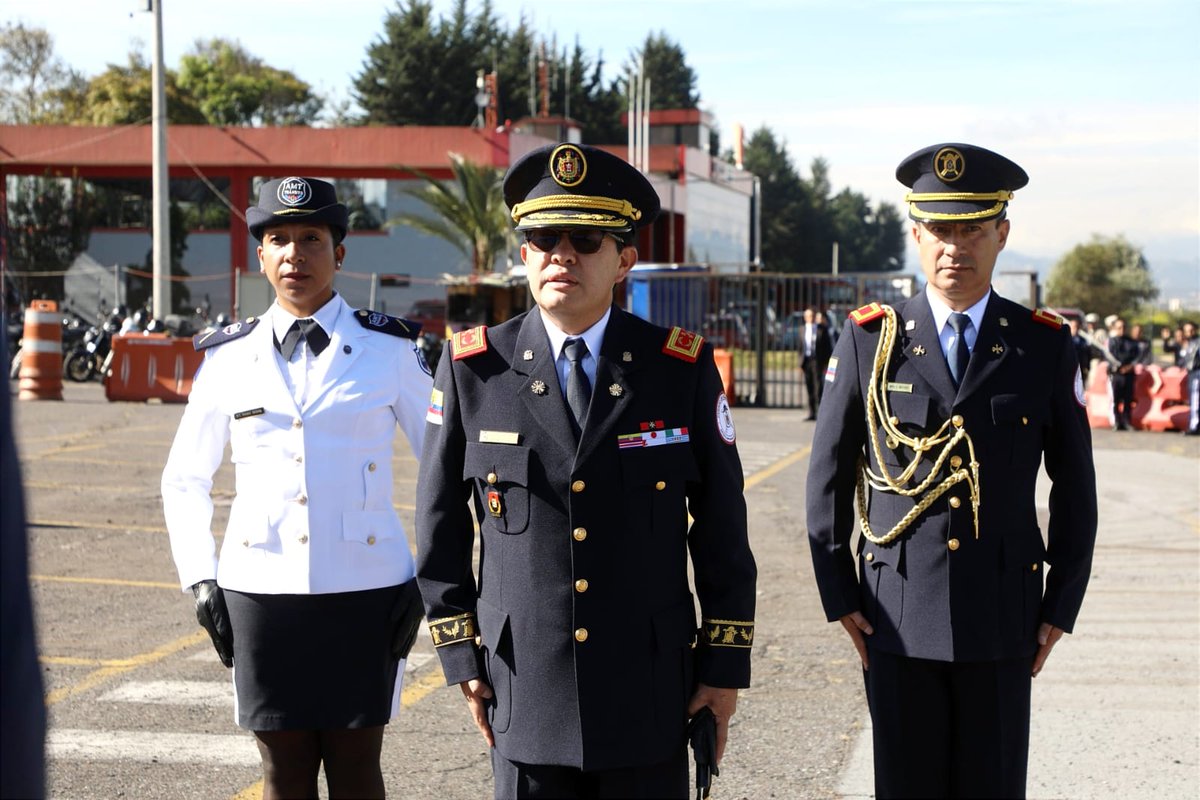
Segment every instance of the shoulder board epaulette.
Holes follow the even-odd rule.
[[[704,339],[704,337],[675,325],[670,331],[662,349],[663,353],[688,362],[693,363],[697,361]]]
[[[850,317],[857,325],[861,326],[884,315],[886,310],[879,302],[873,302],[850,312]]]
[[[477,326],[477,327],[457,332],[452,335],[452,346],[453,360],[460,360],[475,355],[486,352],[488,348],[486,333],[486,326]]]
[[[361,309],[355,312],[355,318],[365,328],[389,334],[398,337],[415,340],[420,332],[421,324],[375,311]]]
[[[206,333],[196,334],[193,338],[193,346],[196,351],[201,351],[242,337],[249,333],[259,322],[261,318],[252,316],[245,320],[232,323],[220,329],[215,329]]]
[[[1056,314],[1050,311],[1043,309],[1035,309],[1032,314],[1032,320],[1057,329],[1062,327],[1064,320]]]

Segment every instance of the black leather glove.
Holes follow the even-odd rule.
[[[215,580],[205,580],[194,584],[191,588],[196,600],[196,613],[199,624],[208,632],[218,655],[223,665],[228,668],[233,666],[233,635],[222,591]]]
[[[391,615],[393,623],[392,654],[393,659],[398,661],[407,657],[415,641],[424,614],[423,603],[415,577],[400,587]]]

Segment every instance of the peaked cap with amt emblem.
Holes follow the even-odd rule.
[[[598,148],[581,144],[561,143],[540,147],[526,154],[511,166],[503,181],[504,199],[518,230],[542,228],[583,227],[627,232],[652,223],[659,213],[660,203],[657,192],[642,173],[620,157]]]
[[[959,143],[946,143],[923,148],[904,159],[895,171],[897,179],[912,190],[905,196],[911,219],[926,222],[956,222],[989,220],[1002,216],[1015,191],[1028,184],[1028,176],[1024,170],[1006,157],[978,146]]]
[[[328,182],[312,178],[288,177],[268,181],[262,184],[259,191],[258,204],[247,209],[246,220],[251,234],[256,240],[262,241],[264,229],[269,226],[296,222],[328,224],[333,231],[337,242],[343,240],[348,229],[348,208],[338,201],[334,186]]]

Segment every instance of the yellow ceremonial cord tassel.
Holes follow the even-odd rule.
[[[896,313],[890,305],[882,305],[885,312],[867,391],[866,416],[870,442],[876,461],[884,474],[880,475],[872,471],[865,456],[860,459],[856,488],[856,494],[862,531],[865,538],[876,544],[888,544],[895,539],[940,496],[962,480],[968,483],[974,519],[975,539],[979,538],[979,468],[972,441],[959,416],[946,420],[932,436],[912,438],[906,435],[892,421],[886,390],[887,381],[897,328]],[[921,498],[907,514],[886,534],[878,537],[871,529],[868,518],[867,485],[874,491]],[[895,478],[890,474],[883,459],[880,441],[881,430],[886,441],[907,446],[914,451],[914,460]],[[932,486],[953,449],[965,439],[970,458],[968,468],[956,468],[936,486]],[[925,455],[942,446],[927,476],[916,487],[904,488],[912,478]]]

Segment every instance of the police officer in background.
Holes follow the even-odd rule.
[[[430,404],[417,493],[418,575],[434,642],[448,683],[458,684],[491,751],[496,797],[687,797],[689,787],[685,730],[690,716],[707,705],[716,716],[719,759],[740,688],[749,684],[756,569],[747,538],[743,482],[733,423],[709,344],[687,330],[659,328],[612,305],[613,289],[637,262],[636,230],[652,222],[660,209],[656,192],[641,174],[620,158],[590,146],[562,144],[535,149],[515,163],[504,178],[504,197],[523,240],[521,250],[536,308],[494,328],[477,328],[454,334],[440,361]],[[478,576],[471,569],[474,533],[469,500],[480,530]],[[702,621],[698,634],[688,568],[689,549]]]
[[[430,377],[413,345],[418,326],[379,313],[351,309],[332,287],[346,251],[347,211],[330,183],[294,176],[262,184],[258,205],[246,210],[250,232],[258,241],[259,264],[275,291],[276,301],[265,313],[195,337],[196,347],[205,353],[161,480],[164,508],[174,558],[183,589],[196,594],[198,618],[211,635],[223,664],[233,665],[237,722],[254,732],[263,761],[265,798],[317,797],[318,770],[323,763],[331,797],[383,797],[384,787],[379,763],[384,726],[398,709],[403,659],[419,624],[421,610],[409,545],[392,503],[392,442],[399,423],[415,455],[421,450]],[[213,507],[210,491],[227,442],[236,468],[236,492],[218,559],[211,527]]]
[[[1108,350],[1112,357],[1110,365],[1110,381],[1113,399],[1113,429],[1119,431],[1130,430],[1132,426],[1132,408],[1134,404],[1136,377],[1135,369],[1139,359],[1139,346],[1136,340],[1126,335],[1124,320],[1118,317],[1109,326]]]
[[[1025,794],[1031,685],[1061,635],[1072,630],[1087,585],[1097,522],[1094,471],[1079,363],[1068,333],[1054,314],[1029,310],[994,293],[989,286],[996,260],[1008,237],[1007,203],[1028,178],[1016,163],[980,147],[945,143],[920,150],[902,161],[896,177],[907,186],[911,231],[927,282],[924,292],[891,308],[874,302],[853,312],[835,349],[814,438],[807,488],[807,521],[815,573],[827,618],[844,626],[860,656],[873,726],[876,794],[880,797],[1019,797]],[[1039,528],[1034,489],[1043,455],[1052,486],[1046,545]],[[862,535],[851,539],[857,518]]]

